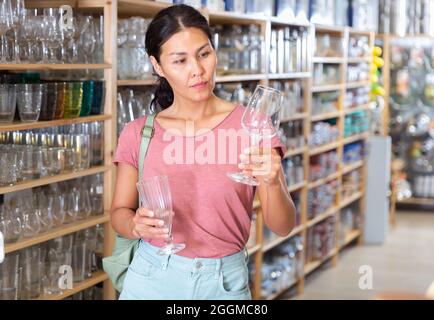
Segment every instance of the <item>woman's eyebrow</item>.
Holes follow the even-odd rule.
[[[187,52],[173,52],[169,54],[170,56],[175,55],[187,55]],[[210,45],[209,43],[202,45],[201,47],[196,50],[196,52],[198,52],[202,50],[204,48]]]

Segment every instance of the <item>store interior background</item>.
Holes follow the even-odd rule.
[[[260,203],[256,198],[252,214],[253,220],[248,246],[251,289],[254,299],[434,299],[434,0],[269,0],[191,0],[182,2],[200,9],[212,26],[218,59],[215,94],[224,99],[246,104],[256,85],[261,84],[281,90],[285,96],[279,135],[288,150],[282,162],[290,192],[297,208],[297,225],[288,237],[281,238],[269,231],[263,223]],[[111,255],[115,236],[108,219],[114,185],[115,169],[112,162],[118,136],[128,122],[159,110],[150,108],[155,82],[144,46],[146,27],[157,11],[171,5],[171,1],[124,0],[35,1],[0,0],[0,229],[4,237],[5,260],[0,265],[0,299],[116,299],[116,294],[101,266],[101,257]],[[72,288],[58,287],[59,266],[71,264],[74,275]],[[68,28],[60,28],[60,9],[61,5],[69,5],[74,18]]]

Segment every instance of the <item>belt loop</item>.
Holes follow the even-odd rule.
[[[214,278],[217,279],[218,279],[220,275],[221,266],[222,262],[221,264],[221,259],[217,259],[216,262],[215,269]]]
[[[249,255],[248,251],[246,247],[244,247],[244,249],[245,263],[247,264],[249,260]]]

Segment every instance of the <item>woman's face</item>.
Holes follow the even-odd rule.
[[[216,65],[217,61],[215,52],[206,34],[198,28],[187,28],[170,37],[163,45],[161,49],[160,64],[158,65],[155,60],[151,58],[153,64],[155,69],[159,75],[165,77],[173,89],[175,97],[180,96],[186,99],[198,102],[208,100],[212,95],[214,90]]]

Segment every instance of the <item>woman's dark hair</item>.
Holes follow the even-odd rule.
[[[154,56],[158,63],[160,63],[161,48],[163,45],[169,38],[183,29],[193,27],[202,30],[208,37],[213,46],[211,30],[205,17],[198,11],[190,6],[181,4],[179,5],[174,5],[160,11],[153,19],[149,25],[146,34],[146,38],[145,42],[147,54],[150,56]],[[164,109],[170,106],[173,102],[174,96],[173,91],[166,79],[157,75],[159,79],[155,93],[155,96],[151,103],[152,107],[157,107]]]

